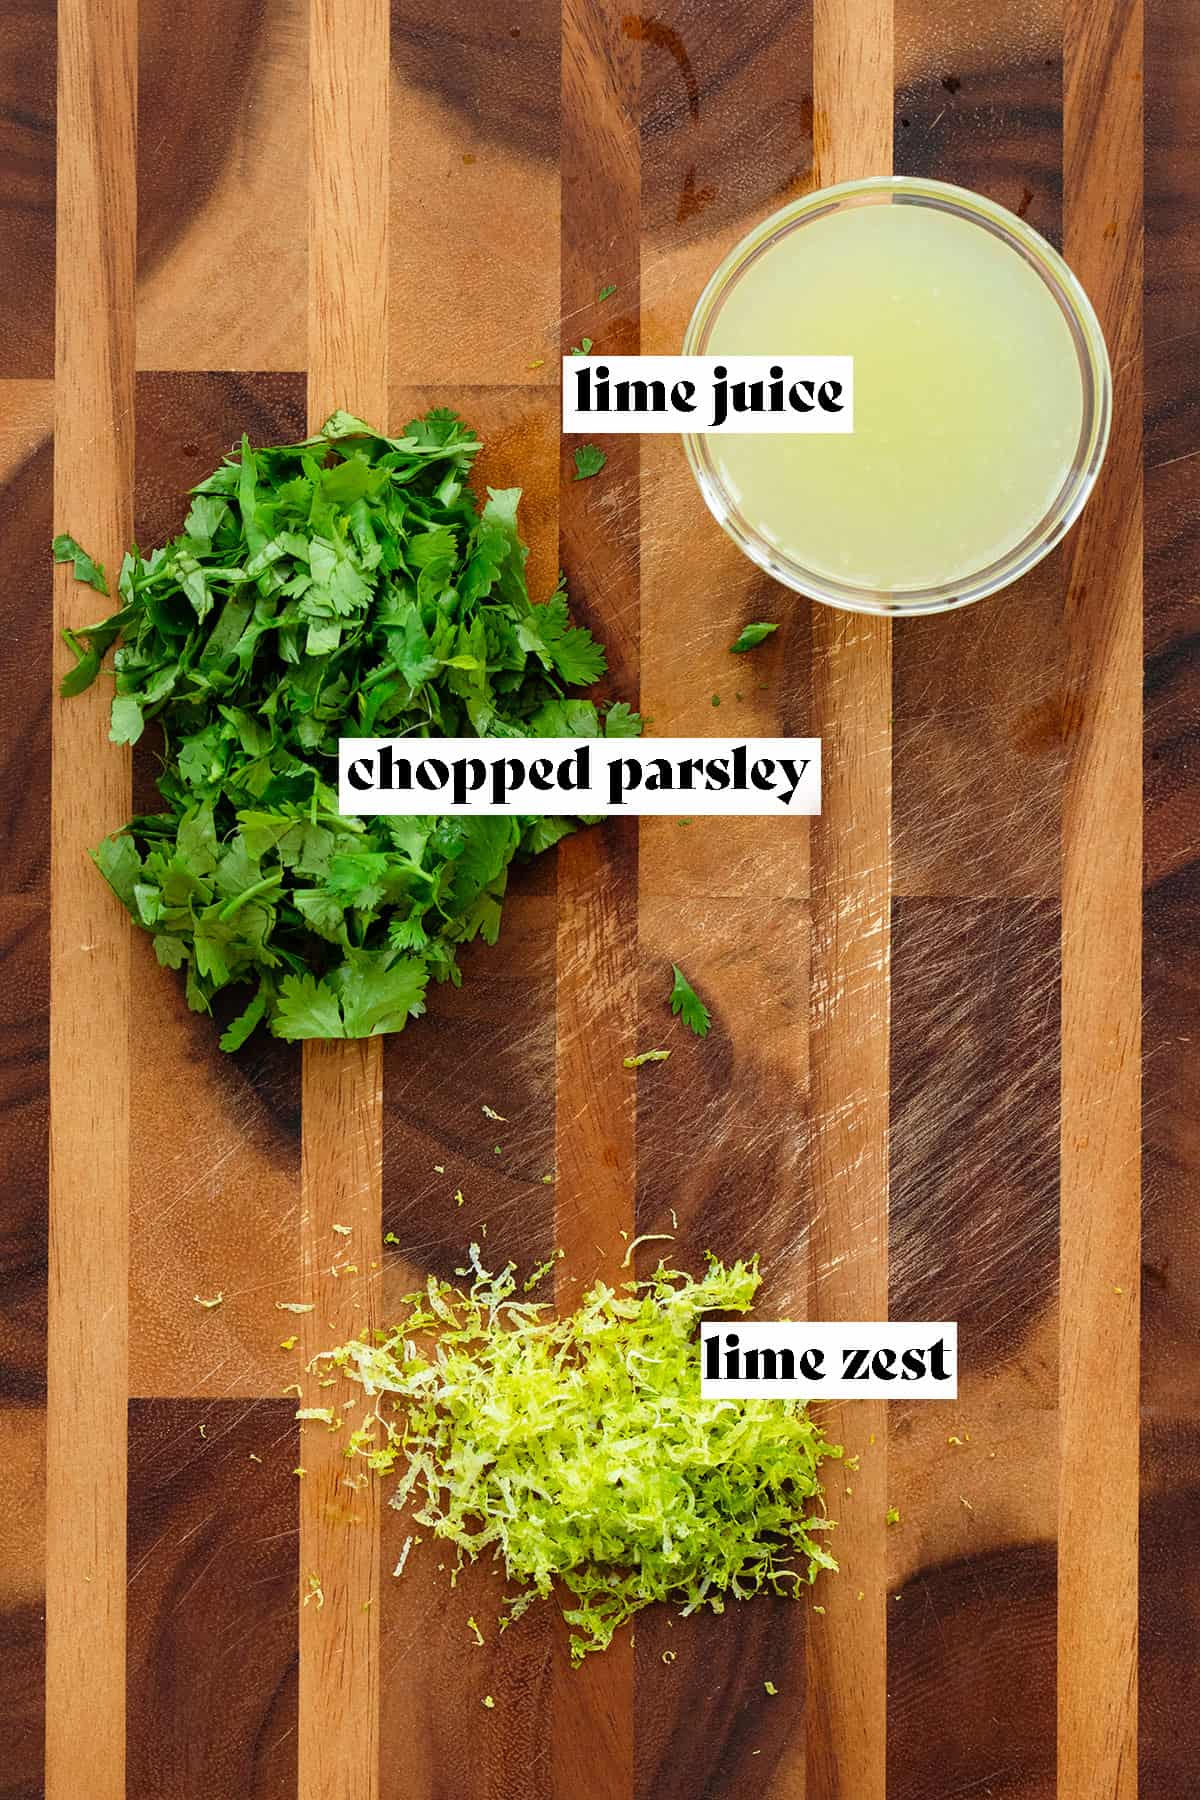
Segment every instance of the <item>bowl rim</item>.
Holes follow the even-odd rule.
[[[1079,359],[1082,407],[1080,434],[1068,473],[1044,516],[1007,551],[980,570],[950,582],[910,588],[882,589],[841,581],[808,568],[773,545],[742,516],[714,466],[708,434],[684,434],[685,454],[711,514],[751,560],[791,590],[843,610],[902,616],[957,610],[1011,584],[1042,560],[1074,524],[1093,489],[1108,445],[1112,410],[1111,366],[1101,326],[1084,288],[1057,250],[1021,217],[973,190],[923,177],[893,175],[862,178],[819,189],[773,212],[750,230],[723,259],[706,284],[689,320],[682,347],[684,355],[702,355],[724,298],[746,269],[788,232],[850,205],[889,203],[925,205],[967,219],[1007,244],[1041,276],[1067,321]]]

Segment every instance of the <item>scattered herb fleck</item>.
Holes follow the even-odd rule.
[[[589,443],[577,448],[574,453],[576,472],[574,479],[578,481],[592,477],[602,470],[607,460],[606,454],[595,445]]]
[[[197,1294],[193,1296],[194,1302],[203,1309],[213,1309],[222,1305],[225,1297],[222,1290],[211,1298],[205,1298]]]
[[[593,341],[590,337],[584,336],[581,341],[581,345],[572,347],[570,354],[575,355],[586,355],[590,353],[593,347]]]
[[[769,1680],[764,1681],[764,1689],[768,1696],[776,1697],[778,1693],[778,1690],[775,1684]]]
[[[617,287],[612,284],[606,284],[600,288],[598,295],[598,302],[601,304],[617,293]]]
[[[75,579],[84,583],[106,597],[109,593],[104,566],[93,559],[71,535],[63,533],[53,538],[52,549],[54,560],[59,563],[72,562]]]
[[[623,1059],[623,1066],[627,1069],[636,1070],[647,1064],[664,1062],[669,1059],[671,1052],[665,1049],[656,1049],[641,1052]]]
[[[678,965],[672,964],[674,980],[670,996],[671,1014],[681,1016],[685,1025],[696,1035],[702,1038],[708,1034],[711,1026],[711,1015],[708,1008],[696,993]]]
[[[737,639],[730,647],[732,654],[743,654],[758,646],[768,637],[778,629],[778,623],[757,622],[748,624],[741,631]]]
[[[896,1525],[900,1523],[901,1517],[900,1510],[896,1507],[890,1507],[886,1514],[886,1523],[890,1526]]]

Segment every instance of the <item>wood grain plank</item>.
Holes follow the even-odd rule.
[[[222,1020],[188,1012],[179,981],[158,966],[148,934],[137,932],[132,946],[133,1005],[141,1059],[157,1071],[154,1084],[137,1084],[131,1102],[130,1393],[147,1396],[272,1395],[295,1378],[294,1361],[279,1347],[290,1323],[274,1305],[299,1293],[300,1052],[262,1034],[235,1057],[220,1051],[217,1040]],[[218,464],[245,432],[255,444],[294,441],[306,433],[304,375],[167,373],[139,373],[136,381],[135,538],[146,551],[180,531],[188,488]],[[134,752],[135,811],[157,809],[158,745],[148,736]],[[163,1119],[188,1118],[186,1136],[163,1131]],[[207,1310],[195,1301],[224,1294],[223,1305]],[[217,1011],[232,1016],[240,1004],[235,998]]]
[[[1144,848],[1144,1237],[1141,1292],[1142,1434],[1142,1518],[1139,1590],[1139,1773],[1142,1794],[1184,1800],[1200,1787],[1200,1708],[1196,1708],[1195,1647],[1200,1618],[1200,1435],[1196,1396],[1200,1391],[1200,1237],[1195,1199],[1200,1160],[1200,1066],[1195,1049],[1196,1009],[1200,1003],[1200,779],[1195,747],[1200,710],[1196,624],[1196,548],[1200,516],[1200,365],[1196,360],[1196,284],[1200,279],[1200,221],[1194,200],[1200,143],[1200,45],[1193,4],[1154,0],[1146,12],[1146,616],[1146,714],[1142,760],[1147,815]]]
[[[1060,552],[1010,590],[966,611],[897,627],[895,676],[895,925],[891,1306],[897,1315],[957,1318],[961,1336],[960,1400],[954,1405],[893,1410],[889,1498],[902,1515],[888,1542],[893,1602],[889,1648],[889,1796],[926,1781],[931,1795],[950,1795],[967,1776],[1034,1796],[1055,1793],[1055,1560],[1057,1475],[1061,809],[1065,762],[1063,597],[1066,566]],[[896,169],[973,186],[1024,216],[1056,244],[1062,240],[1062,14],[1057,0],[1020,10],[1001,3],[980,33],[960,14],[909,0],[897,9]],[[970,1589],[973,1568],[992,1602],[961,1646],[955,1705],[930,1718],[931,1682],[948,1680],[939,1652],[920,1625]],[[997,1731],[996,1688],[1005,1694],[1004,1717],[1022,1720],[1016,1738]]]
[[[616,1051],[669,1047],[672,1061],[637,1073],[637,1231],[674,1234],[672,1244],[648,1243],[636,1259],[644,1273],[664,1250],[678,1266],[700,1272],[706,1249],[730,1258],[761,1250],[767,1274],[763,1316],[806,1312],[811,1197],[808,1161],[808,821],[667,818],[642,823],[638,875],[639,995],[635,1036]],[[629,22],[642,44],[642,351],[677,353],[694,303],[716,264],[763,213],[811,184],[812,22],[809,8],[764,7],[740,16],[736,33],[714,29],[704,10],[683,0]],[[641,444],[641,703],[654,735],[796,734],[810,729],[809,650],[803,604],[765,581],[709,516],[676,439],[649,437]],[[806,1792],[806,1604],[757,1600],[753,1605],[683,1620],[656,1608],[638,1622],[635,1651],[636,1791],[640,1796],[719,1796],[752,1791],[797,1800]],[[672,961],[679,963],[713,1011],[714,1030],[700,1043],[668,1011]],[[728,650],[745,621],[778,618],[783,626],[766,652],[735,659]]]
[[[289,1800],[296,1792],[296,1642],[299,1599],[295,1577],[298,1489],[292,1473],[300,1436],[289,1401],[132,1400],[129,1410],[129,1628],[127,1687],[130,1722],[127,1800]]]
[[[308,140],[307,0],[142,0],[139,13],[139,86],[137,367],[152,370],[294,370],[306,361],[307,252],[305,239],[306,187],[299,175],[306,165]]]
[[[1194,1646],[1200,1623],[1200,1431],[1196,1423],[1200,1384],[1200,1241],[1195,1197],[1200,1166],[1200,1069],[1193,1040],[1200,995],[1200,772],[1195,755],[1199,710],[1196,551],[1200,536],[1200,386],[1194,297],[1200,278],[1200,217],[1196,204],[1196,171],[1200,164],[1200,43],[1193,0],[1153,0],[1145,14],[1145,658],[1144,793],[1144,1230],[1141,1307],[1142,1413],[1142,1518],[1139,1578],[1139,1768],[1142,1794],[1181,1800],[1200,1789],[1200,1708],[1196,1707]]]
[[[52,578],[46,547],[53,530],[52,384],[38,381],[0,383],[0,412],[6,424],[0,439],[0,554],[8,568],[24,572],[0,596],[0,676],[10,697],[3,765],[5,872],[0,888],[0,932],[6,977],[0,999],[0,1405],[40,1405],[44,1400],[46,1372],[46,1289],[48,1243],[49,847],[46,826],[50,801],[50,697]]]
[[[559,274],[557,249],[560,37],[558,0],[526,0],[518,9],[496,0],[393,0],[392,58],[398,86],[392,121],[392,162],[399,203],[392,243],[393,357],[407,379],[504,385],[520,382],[557,388]]]
[[[86,849],[128,817],[130,764],[106,742],[106,696],[98,687],[85,697],[54,703],[51,833],[50,1247],[47,1429],[46,1792],[49,1800],[70,1800],[84,1790],[99,1800],[119,1800],[124,1793],[124,1721],[129,1046],[126,1035],[129,925],[86,857]],[[135,230],[136,16],[130,0],[62,0],[58,14],[57,240],[65,246],[90,245],[89,255],[60,255],[56,277],[55,524],[87,543],[111,571],[117,568],[131,529]],[[55,578],[55,625],[93,619],[97,598],[60,567]]]
[[[435,988],[426,1017],[385,1045],[384,1222],[391,1240],[385,1248],[384,1315],[397,1316],[401,1297],[432,1273],[449,1280],[465,1267],[468,1244],[476,1242],[488,1267],[513,1260],[525,1274],[549,1258],[554,1246],[555,907],[553,858],[544,856],[512,872],[498,944],[476,943],[461,954],[462,986]],[[518,1792],[534,1797],[550,1793],[551,1736],[542,1723],[549,1708],[552,1646],[565,1641],[564,1627],[548,1606],[536,1608],[500,1640],[497,1626],[504,1590],[497,1570],[484,1564],[451,1581],[451,1559],[429,1538],[412,1552],[400,1581],[390,1578],[413,1527],[409,1517],[388,1507],[384,1510],[381,1610],[382,1713],[381,1732],[384,1796],[444,1792],[469,1797]],[[451,405],[476,427],[485,444],[475,474],[475,488],[522,486],[521,527],[531,549],[527,569],[534,598],[545,598],[557,582],[559,434],[553,399],[543,388],[394,384],[391,415],[399,424],[434,404]],[[464,1737],[463,1706],[479,1711],[479,1729]],[[480,1650],[465,1621],[476,1617],[488,1643]],[[494,1710],[481,1707],[486,1692],[495,1700]]]
[[[474,486],[522,487],[521,530],[531,549],[527,570],[534,599],[545,599],[558,578],[558,446],[554,344],[558,311],[558,6],[438,8],[400,0],[392,8],[392,410],[398,424],[433,405],[450,405],[477,427],[484,442]],[[514,1260],[526,1272],[551,1254],[553,1239],[554,1097],[554,884],[552,859],[513,873],[499,942],[463,954],[463,987],[437,989],[419,1026],[388,1042],[385,1055],[385,1223],[397,1241],[386,1252],[385,1293],[393,1304],[431,1271],[452,1279],[476,1240],[486,1263]],[[401,1581],[390,1578],[412,1524],[389,1507],[383,1516],[383,1795],[544,1796],[550,1792],[551,1739],[544,1722],[550,1702],[551,1645],[564,1630],[549,1608],[536,1608],[500,1641],[497,1626],[504,1591],[496,1569],[480,1565],[451,1584],[450,1563],[429,1540],[414,1549]],[[465,1621],[477,1617],[488,1644],[480,1650]]]
[[[907,620],[898,630],[894,678],[894,776],[899,799],[894,824],[894,890],[901,895],[1056,896],[1060,885],[1061,796],[1066,753],[1063,716],[1063,559],[1059,552],[991,602],[937,618]],[[936,177],[980,190],[1020,214],[1058,246],[1062,241],[1062,16],[1060,0],[1041,0],[1033,7],[991,9],[981,48],[979,22],[924,0],[898,0],[895,166],[898,173]]]
[[[637,1004],[637,825],[612,822],[562,842],[557,859],[555,1240],[564,1255],[555,1273],[555,1299],[568,1309],[593,1277],[618,1263],[635,1228],[636,1084],[620,1067]],[[640,46],[623,28],[624,10],[610,0],[601,5],[562,0],[560,232],[562,354],[587,336],[612,353],[638,354],[640,346]],[[608,460],[599,480],[576,482],[571,440],[558,442],[559,544],[575,614],[607,648],[609,695],[638,705],[640,630],[640,441],[614,438],[605,445]],[[553,1667],[553,1794],[565,1796],[591,1788],[598,1800],[628,1800],[634,1785],[634,1652],[627,1632],[607,1652],[572,1671],[559,1633]],[[617,290],[606,302],[597,299],[603,285]]]
[[[888,1119],[890,974],[892,647],[890,621],[838,613],[815,605],[812,611],[812,731],[823,738],[824,808],[812,831],[811,1136],[813,1207],[813,1316],[880,1319],[887,1315]],[[809,1640],[809,1800],[881,1800],[886,1784],[886,1598],[885,1544],[887,1411],[881,1402],[831,1408],[827,1429],[863,1457],[862,1468],[837,1503],[840,1578],[824,1616],[813,1619]],[[837,0],[817,0],[814,15],[814,150],[816,185],[890,171],[892,153],[893,18],[891,6],[880,0],[850,7]]]
[[[1138,1301],[1140,1264],[1142,724],[1142,8],[1139,0],[1102,9],[1067,0],[1064,43],[1064,251],[1098,309],[1114,369],[1114,422],[1107,460],[1088,509],[1067,548],[1068,736],[1073,748],[1063,803],[1063,978],[1061,1276],[1061,1449],[1059,1572],[1058,1785],[1130,1800],[1137,1792]],[[1106,1655],[1094,1654],[1097,1623],[1103,1619]],[[1106,1501],[1099,1521],[1094,1500],[1101,1490]]]
[[[308,396],[310,425],[316,426],[337,406],[382,422],[388,406],[388,8],[385,0],[310,0],[310,114]],[[379,1498],[370,1484],[347,1506],[341,1482],[345,1464],[338,1436],[319,1427],[305,1433],[300,1522],[301,1572],[321,1580],[327,1604],[302,1611],[300,1639],[299,1790],[303,1800],[372,1800],[379,1792]],[[375,1325],[381,1254],[382,1043],[375,1040],[305,1044],[303,1058],[301,1239],[306,1301],[315,1310],[301,1317],[301,1346],[306,1361],[318,1350],[369,1330]],[[334,1223],[349,1225],[355,1271],[334,1275]]]
[[[44,1621],[45,1617],[45,1411],[39,1406],[0,1407],[0,1766],[3,1770],[1,1790],[8,1800],[39,1800],[43,1794],[45,1689]]]
[[[48,379],[54,372],[56,45],[56,0],[19,0],[3,8],[4,47],[0,62],[0,175],[6,201],[0,212],[0,264],[8,274],[5,327],[0,353],[0,378]]]
[[[888,1795],[948,1800],[971,1781],[1028,1797],[1055,1793],[1055,1542],[1057,1522],[1057,1278],[1060,917],[1053,900],[900,898],[893,907],[890,1313],[895,1318],[953,1318],[959,1325],[961,1356],[958,1400],[889,1406],[889,1499],[901,1516],[888,1535]],[[949,1687],[954,1704],[930,1708]]]

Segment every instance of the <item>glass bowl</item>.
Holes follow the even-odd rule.
[[[972,191],[933,180],[894,176],[863,179],[819,190],[766,218],[730,252],[706,285],[692,315],[683,344],[684,355],[705,354],[725,299],[752,264],[785,236],[836,210],[867,205],[912,205],[938,209],[965,219],[1009,246],[1045,283],[1068,325],[1078,358],[1081,387],[1081,428],[1067,474],[1042,519],[1003,554],[980,569],[938,585],[884,589],[857,585],[808,568],[770,541],[739,511],[712,456],[713,437],[697,433],[683,437],[687,457],[709,510],[742,551],[777,581],[818,601],[847,610],[902,616],[941,612],[970,604],[1016,581],[1048,553],[1076,520],[1094,486],[1107,446],[1111,414],[1111,371],[1103,335],[1091,302],[1064,260],[1038,232],[1006,209]]]

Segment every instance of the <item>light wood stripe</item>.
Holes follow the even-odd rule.
[[[86,850],[129,815],[129,761],[106,743],[108,690],[100,685],[84,698],[54,702],[51,843],[51,1135],[46,1540],[46,1793],[50,1800],[120,1800],[124,1793],[129,1042],[127,1038],[129,924],[87,858]],[[132,0],[60,0],[58,26],[55,529],[68,529],[106,563],[113,582],[131,532],[135,238],[136,7]],[[55,585],[55,624],[89,622],[108,607],[59,568]]]
[[[813,829],[811,1091],[814,1317],[880,1319],[888,1313],[887,1251],[891,762],[891,622],[814,607],[812,611],[812,730],[823,738],[824,808]],[[829,1430],[864,1457],[852,1491],[830,1502],[839,1523],[837,1553],[843,1574],[826,1596],[826,1614],[812,1617],[809,1643],[807,1800],[883,1800],[886,1784],[886,1406],[879,1401],[830,1409]],[[814,16],[814,151],[816,186],[891,170],[893,102],[893,24],[891,0],[817,0]]]
[[[1062,960],[1061,1345],[1058,1735],[1058,1792],[1131,1800],[1137,1791],[1137,1616],[1138,1592],[1142,778],[1142,7],[1134,0],[1107,9],[1072,0],[1065,21],[1064,192],[1066,256],[1090,294],[1106,332],[1114,373],[1114,426],[1106,466],[1069,550],[1067,734],[1072,749],[1064,802]],[[1102,1652],[1095,1632],[1104,1620]]]
[[[389,10],[386,0],[312,0],[310,12],[309,417],[314,428],[338,405],[385,424],[388,398],[387,310]],[[341,1485],[345,1467],[341,1438],[315,1423],[303,1433],[300,1523],[300,1576],[317,1576],[325,1603],[302,1606],[300,1634],[299,1788],[301,1800],[370,1800],[379,1793],[379,1493],[374,1484],[355,1492]],[[382,1041],[305,1044],[302,1105],[302,1250],[306,1298],[316,1309],[301,1320],[305,1356],[373,1328],[381,1257]],[[333,1265],[356,1262],[357,1272],[332,1275]],[[335,1222],[352,1227],[349,1237],[333,1232]]]

